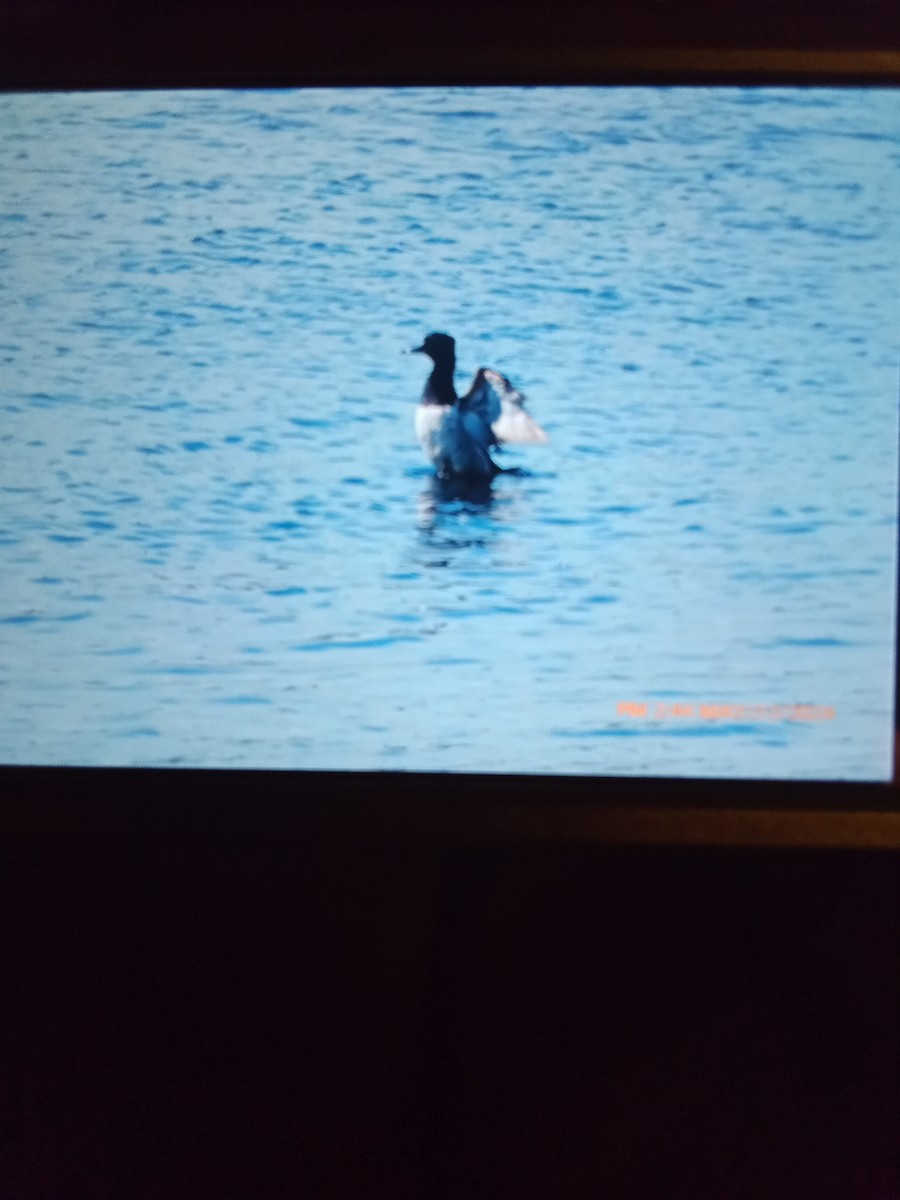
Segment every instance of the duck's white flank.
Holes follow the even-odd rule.
[[[440,433],[447,414],[447,409],[442,405],[421,403],[417,407],[415,413],[415,432],[420,445],[428,461],[435,466],[440,456]]]

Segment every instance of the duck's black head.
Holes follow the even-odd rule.
[[[447,364],[452,366],[455,362],[455,339],[448,334],[440,332],[432,332],[426,337],[421,345],[414,348],[412,352],[421,352],[430,357],[436,366]]]

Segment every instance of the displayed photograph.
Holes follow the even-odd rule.
[[[891,778],[894,729],[900,380],[900,95],[889,88],[610,86],[10,93],[0,96],[0,763],[11,764],[874,781]]]

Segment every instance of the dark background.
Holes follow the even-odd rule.
[[[899,844],[894,826],[841,825],[843,803],[891,809],[896,793],[821,788],[631,785],[413,779],[105,772],[7,772],[0,781],[0,1194],[21,1200],[201,1197],[524,1197],[892,1200],[900,1195],[900,874],[896,849],[860,849],[867,841]],[[898,50],[897,6],[879,0],[557,3],[460,0],[453,4],[244,4],[206,0],[133,6],[101,0],[0,0],[0,85],[33,87],[581,77],[631,71],[636,55],[658,49]],[[670,813],[672,822],[651,827],[590,815],[608,802]],[[682,805],[749,812],[758,823],[678,821]],[[807,823],[761,825],[767,810],[794,806]]]
[[[448,0],[438,4],[415,0],[312,0],[281,3],[271,0],[160,0],[142,5],[103,0],[2,0],[0,7],[0,82],[7,86],[185,84],[287,83],[319,79],[341,82],[366,79],[433,81],[438,78],[491,81],[519,69],[532,78],[553,78],[561,60],[619,50],[716,48],[824,51],[883,50],[900,47],[900,18],[895,0],[556,0]]]
[[[220,836],[125,839],[21,837],[3,846],[2,901],[7,949],[3,988],[3,1192],[16,1198],[410,1197],[816,1198],[890,1200],[898,1195],[898,873],[892,856],[860,851],[635,848],[534,844],[428,845],[327,835],[299,823],[290,843]]]

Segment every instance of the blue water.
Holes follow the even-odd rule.
[[[137,764],[868,779],[890,774],[897,486],[900,103],[896,91],[458,89],[0,96],[0,707],[0,760],[16,763]],[[446,498],[432,481],[411,427],[428,364],[400,353],[435,328],[457,336],[461,387],[479,364],[498,367],[523,390],[552,444],[505,451],[503,463],[520,467],[481,497]],[[832,710],[823,720],[774,719],[772,706],[803,704]],[[707,704],[756,706],[755,715],[698,716]]]

